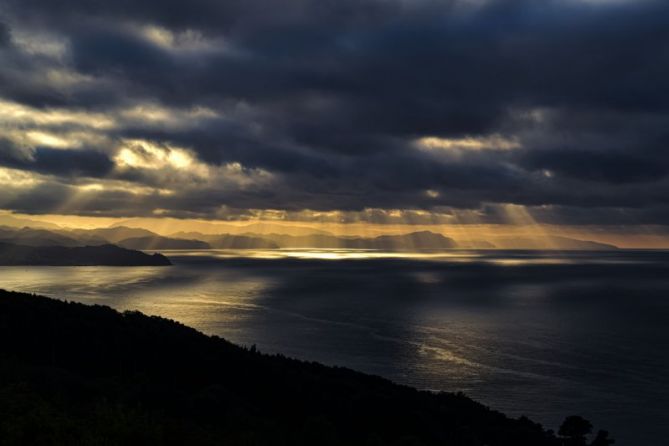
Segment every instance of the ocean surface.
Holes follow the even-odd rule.
[[[669,252],[649,251],[587,252],[457,251],[442,253],[393,254],[365,251],[213,251],[165,251],[175,264],[171,267],[0,267],[0,288],[37,293],[59,298],[164,316],[239,344],[256,345],[259,350],[356,369],[424,389],[464,392],[475,399],[512,416],[526,415],[555,430],[566,415],[579,414],[591,420],[596,427],[610,430],[618,445],[664,446],[669,443]]]

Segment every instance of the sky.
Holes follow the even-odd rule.
[[[463,228],[540,225],[630,241],[649,236],[646,247],[662,244],[669,234],[669,2],[647,0],[193,0],[0,0],[0,210],[17,214],[109,222],[136,217],[223,221],[269,220],[333,224],[408,225]]]

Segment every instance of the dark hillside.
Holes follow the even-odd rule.
[[[86,444],[123,445],[133,444],[214,445],[486,445],[540,446],[558,444],[552,435],[527,419],[514,420],[487,408],[462,395],[421,392],[375,377],[348,370],[263,354],[234,345],[218,337],[209,337],[175,322],[134,312],[119,313],[107,307],[84,305],[0,290],[0,445]]]

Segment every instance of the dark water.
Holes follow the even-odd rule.
[[[47,267],[0,267],[0,287],[162,315],[241,344],[256,344],[261,351],[282,353],[296,357],[351,367],[424,389],[461,391],[512,416],[526,415],[556,429],[565,415],[579,413],[612,433],[620,445],[669,445],[669,252],[580,253],[460,252],[448,255],[391,256],[356,251],[271,253],[215,251],[170,253],[175,265],[169,268]]]

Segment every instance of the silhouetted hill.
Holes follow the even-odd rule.
[[[581,240],[558,236],[549,236],[545,237],[520,237],[496,239],[495,243],[499,248],[508,249],[539,249],[548,250],[552,249],[565,250],[582,250],[586,251],[590,250],[594,251],[603,250],[614,250],[619,249],[617,246],[608,244],[585,240]]]
[[[420,231],[402,235],[387,235],[376,237],[370,241],[374,249],[387,250],[409,250],[416,249],[420,250],[431,249],[450,249],[458,247],[456,243],[453,239],[439,234],[428,231]]]
[[[572,250],[615,250],[619,249],[617,246],[610,244],[603,243],[586,240],[581,240],[558,236],[553,236],[549,239],[554,243],[555,243],[563,249]]]
[[[29,246],[67,246],[71,247],[79,245],[79,242],[73,238],[49,230],[29,228],[16,228],[4,226],[0,228],[0,242],[4,242],[24,245]]]
[[[174,237],[188,239],[193,239],[205,241],[213,248],[220,249],[275,249],[279,248],[278,244],[268,239],[262,237],[254,236],[237,235],[227,234],[212,235],[195,232],[181,232],[172,235]]]
[[[0,226],[0,242],[4,242],[29,246],[62,246],[66,247],[85,246],[95,246],[107,244],[118,244],[118,242],[129,238],[148,237],[159,237],[158,235],[150,231],[143,229],[119,227],[113,228],[87,229],[52,229],[30,228],[29,227],[19,228],[7,226]]]
[[[105,240],[109,243],[116,244],[121,241],[129,238],[148,237],[158,236],[158,234],[148,230],[140,228],[133,228],[122,226],[117,226],[116,227],[89,229],[77,229],[69,231],[71,237],[77,238],[79,240],[85,240],[93,237]]]
[[[93,265],[120,266],[164,266],[172,264],[167,258],[159,253],[151,255],[110,245],[79,247],[68,247],[52,246],[36,247],[6,243],[0,243],[0,265],[41,265],[64,266],[89,266]]]
[[[235,346],[218,337],[209,337],[175,322],[134,312],[119,313],[107,307],[90,306],[0,290],[0,442],[4,445],[130,445],[422,445],[557,446],[554,436],[526,418],[511,419],[460,394],[422,392],[354,371],[262,354]]]
[[[325,234],[313,234],[301,236],[295,236],[280,234],[270,234],[261,236],[275,242],[282,248],[317,248],[326,249],[330,248],[351,249],[370,249],[390,251],[405,250],[448,249],[457,248],[457,243],[452,239],[439,234],[428,231],[421,231],[399,235],[384,235],[373,238],[351,237],[341,237]]]
[[[5,226],[17,228],[29,227],[34,228],[53,230],[62,229],[59,225],[52,223],[20,217],[17,217],[8,213],[0,212],[0,225]]]
[[[228,234],[210,235],[193,232],[185,232],[175,233],[173,237],[198,239],[205,241],[215,248],[246,249],[306,248],[337,249],[358,249],[399,250],[449,249],[457,247],[455,241],[442,235],[426,231],[400,235],[381,236],[374,238],[348,237],[340,237],[325,233],[318,233],[303,235],[275,234],[277,233],[263,234],[248,233],[244,236]]]
[[[498,247],[494,243],[484,240],[476,239],[478,240],[470,240],[458,242],[458,248],[463,249],[475,249],[486,250],[495,249]]]
[[[262,222],[258,223],[252,223],[238,227],[238,234],[255,233],[263,235],[269,233],[278,232],[282,234],[292,235],[313,234],[329,235],[329,232],[316,228],[318,227],[307,225],[279,225],[266,222]]]
[[[129,238],[122,240],[117,243],[120,246],[130,249],[146,250],[169,249],[209,249],[213,247],[201,240],[190,240],[164,237],[155,235],[153,236]]]

